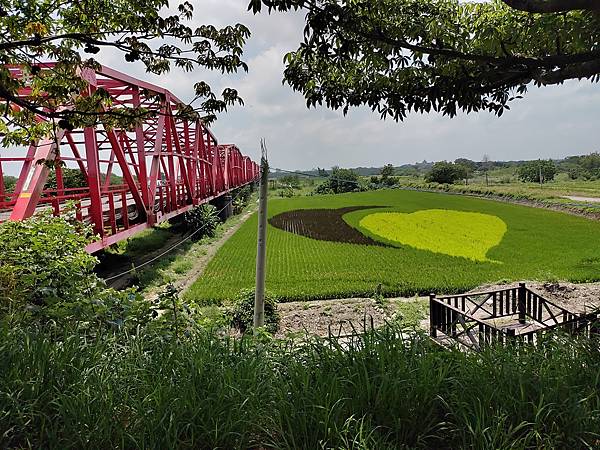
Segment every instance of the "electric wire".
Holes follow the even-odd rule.
[[[106,282],[114,280],[122,277],[137,270],[150,264],[158,260],[164,256],[190,239],[205,228],[207,224],[205,224],[181,240],[159,254],[152,258],[138,265],[134,264],[133,268],[128,270],[104,279]],[[215,213],[217,215],[226,209],[240,194],[242,190],[239,190],[232,198],[231,200],[226,203],[224,207],[219,210]]]
[[[346,179],[337,177],[317,175],[315,174],[298,171],[295,171],[278,168],[274,168],[274,171],[271,173],[282,172],[300,175],[317,178],[324,178],[327,180],[333,180],[345,182],[357,185],[361,185],[360,181]]]

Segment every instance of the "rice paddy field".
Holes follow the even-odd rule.
[[[434,193],[398,190],[382,190],[327,196],[312,196],[269,200],[267,289],[283,300],[303,300],[371,295],[380,282],[386,296],[460,292],[491,281],[538,280],[583,282],[600,280],[600,222],[559,212],[470,197]],[[203,275],[186,293],[187,299],[201,303],[217,302],[234,297],[240,290],[254,285],[257,218],[255,214],[227,241],[207,267]]]

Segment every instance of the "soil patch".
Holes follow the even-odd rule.
[[[276,336],[283,337],[290,333],[306,333],[323,337],[328,337],[330,332],[334,336],[350,334],[356,331],[361,332],[372,327],[378,328],[393,320],[399,312],[403,316],[405,308],[418,302],[425,302],[426,317],[428,314],[427,298],[387,298],[383,304],[369,298],[351,298],[328,300],[280,303],[278,307],[281,317],[280,330]],[[577,284],[564,282],[557,283],[526,281],[528,288],[538,292],[547,299],[575,313],[584,313],[600,307],[600,283]],[[491,284],[478,287],[470,292],[479,292],[505,288],[516,285],[516,283],[508,284]],[[426,318],[420,321],[420,326],[424,331],[428,331],[430,319]]]
[[[585,313],[600,308],[600,282],[579,284],[567,282],[551,282],[525,281],[528,288],[539,293],[543,297],[574,313]],[[516,286],[515,282],[508,284],[491,284],[478,287],[470,292],[489,291],[499,289],[504,289],[510,286]]]
[[[366,245],[370,245],[391,247],[391,246],[368,237],[346,223],[342,217],[346,214],[350,212],[367,209],[381,208],[384,206],[352,206],[338,209],[308,209],[287,211],[277,215],[269,219],[269,223],[273,226],[284,231],[318,240]]]
[[[281,317],[280,330],[277,335],[282,337],[290,333],[304,332],[309,334],[325,337],[330,333],[335,336],[350,334],[354,331],[362,332],[366,329],[376,328],[391,320],[394,312],[394,308],[383,306],[368,298],[350,298],[345,299],[299,302],[279,303],[278,308]]]

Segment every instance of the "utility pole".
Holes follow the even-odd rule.
[[[488,174],[489,168],[489,156],[486,154],[484,154],[482,160],[482,167],[484,171],[485,175],[485,178],[486,186],[489,186]]]
[[[543,183],[542,174],[542,163],[540,158],[538,162],[539,172],[539,182],[541,188]]]
[[[257,239],[256,276],[254,314],[253,326],[255,330],[260,327],[264,326],[264,306],[265,286],[266,264],[266,239],[267,217],[268,176],[269,170],[266,145],[263,138],[261,141],[261,163],[259,193],[258,228]]]

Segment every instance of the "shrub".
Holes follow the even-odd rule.
[[[93,271],[98,259],[85,252],[85,246],[89,241],[89,229],[67,219],[44,214],[19,222],[7,222],[0,224],[0,320],[13,325],[52,325],[56,327],[76,326],[91,327],[122,327],[128,314],[135,310],[134,304],[140,298],[131,290],[120,292],[107,288]]]
[[[518,169],[518,176],[521,181],[526,182],[540,182],[540,174],[542,183],[553,180],[557,172],[556,164],[551,160],[541,160],[537,161],[528,161],[522,164]]]
[[[399,181],[397,177],[388,177],[386,178],[382,178],[383,184],[387,186],[388,187],[392,187],[398,184]]]
[[[93,270],[97,260],[85,251],[85,246],[89,240],[75,225],[62,218],[55,218],[47,213],[21,222],[5,222],[0,225],[0,295],[3,300],[4,314],[14,308],[21,309],[28,304],[32,310],[50,305],[63,300],[75,301],[86,296],[88,291],[97,283]]]
[[[157,299],[152,302],[149,307],[153,320],[147,322],[147,326],[144,330],[147,335],[157,337],[161,340],[166,340],[179,339],[190,336],[199,331],[201,327],[212,328],[216,321],[208,320],[200,313],[195,305],[190,305],[183,303],[179,296],[179,290],[169,283],[159,294]]]
[[[461,168],[457,165],[450,162],[445,161],[441,161],[435,163],[429,172],[427,173],[425,178],[427,182],[434,182],[442,184],[452,184],[456,181],[462,178],[463,174]]]
[[[252,328],[253,324],[254,315],[255,289],[245,289],[240,292],[235,300],[234,306],[232,312],[232,325],[241,331],[244,332]],[[280,317],[277,308],[277,300],[271,295],[265,292],[265,303],[264,307],[265,319],[265,329],[271,333],[275,333],[279,328]]]
[[[292,188],[288,187],[281,190],[280,190],[278,195],[283,198],[283,197],[290,198],[294,196],[294,192]]]
[[[246,185],[238,190],[233,194],[234,198],[233,203],[233,214],[240,214],[249,202],[251,198],[253,190],[251,185]]]
[[[569,179],[574,180],[578,179],[580,177],[581,173],[580,169],[576,167],[572,167],[574,168],[570,168],[567,173]]]
[[[200,239],[207,236],[210,237],[214,236],[220,221],[217,215],[217,211],[215,206],[208,204],[204,204],[187,211],[183,216],[183,225],[186,232],[194,233],[194,239]]]
[[[314,192],[317,194],[326,194],[335,193],[335,194],[347,192],[352,192],[364,190],[360,183],[360,179],[357,173],[350,169],[344,169],[336,167],[332,169],[330,177],[316,188]]]

